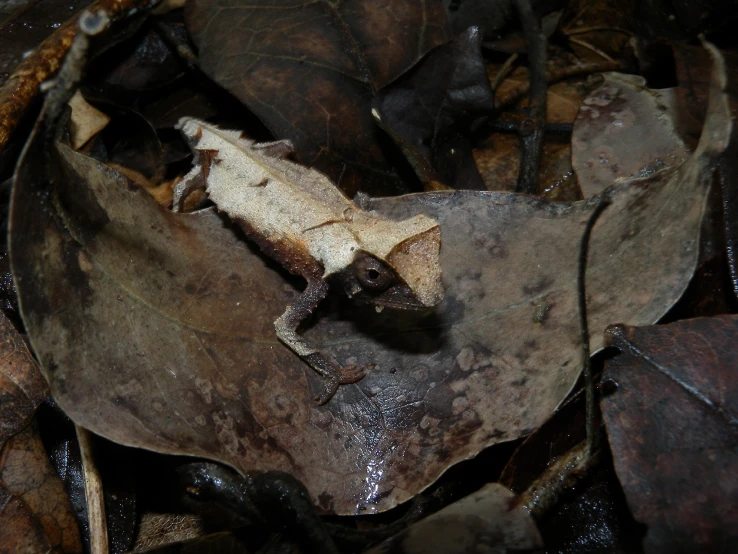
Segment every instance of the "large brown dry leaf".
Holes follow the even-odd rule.
[[[572,134],[572,163],[585,198],[599,193],[617,179],[646,176],[662,169],[678,165],[687,158],[688,152],[675,127],[671,114],[655,92],[645,88],[645,81],[642,77],[608,72],[602,85],[585,99],[575,122]]]
[[[32,141],[18,170],[11,214],[11,255],[25,323],[56,400],[76,422],[117,442],[161,451],[215,458],[241,469],[280,469],[303,480],[323,511],[341,513],[388,509],[425,488],[452,464],[493,443],[516,438],[538,427],[569,392],[579,373],[580,352],[575,287],[579,237],[593,203],[555,204],[512,194],[464,191],[372,200],[369,207],[399,219],[423,211],[441,223],[445,300],[435,313],[375,311],[341,302],[318,314],[306,335],[347,363],[377,363],[369,375],[356,385],[347,385],[324,407],[311,401],[321,384],[318,376],[275,339],[273,322],[298,293],[294,286],[238,237],[211,210],[183,216],[164,211],[145,193],[108,168],[60,145],[52,186],[43,174],[43,142]],[[592,238],[588,293],[593,348],[600,348],[602,330],[615,320],[644,325],[658,319],[684,290],[696,263],[698,234],[713,159],[723,147],[730,129],[724,97],[716,90],[701,149],[683,166],[642,181],[622,182],[613,187],[613,204],[602,216]]]
[[[51,465],[35,425],[31,425],[8,442],[0,453],[0,483],[7,491],[21,499],[29,511],[40,523],[51,545],[59,551],[69,554],[83,552],[82,544],[76,519],[72,511],[72,506],[61,481]]]
[[[48,396],[48,387],[25,343],[13,325],[1,311],[0,313],[0,446],[11,437],[23,429],[29,422],[39,404]]]
[[[620,349],[622,354],[608,362],[604,377],[617,383],[616,391],[602,400],[602,407],[616,470],[635,518],[648,526],[643,549],[651,553],[735,552],[738,548],[738,377],[736,370],[738,362],[738,316],[720,316],[682,321],[668,325],[639,328],[617,326],[608,330],[608,344]]]
[[[446,13],[438,0],[393,0],[391,4],[369,0],[297,2],[290,0],[196,0],[188,4],[187,18],[188,28],[199,50],[200,66],[208,75],[247,105],[279,139],[290,139],[295,146],[299,160],[341,181],[340,185],[351,196],[359,189],[372,193],[394,192],[399,183],[377,140],[382,136],[371,115],[371,96],[415,64],[426,52],[448,40]]]

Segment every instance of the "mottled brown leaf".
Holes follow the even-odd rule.
[[[435,0],[395,0],[390,4],[366,0],[304,2],[292,0],[197,0],[188,4],[187,19],[188,28],[199,50],[200,65],[209,76],[240,99],[261,119],[277,138],[291,140],[295,146],[299,160],[328,174],[351,196],[359,189],[372,193],[395,192],[400,185],[378,141],[382,133],[372,120],[370,104],[372,95],[412,66],[427,52],[448,40],[446,16],[441,3]]]
[[[21,336],[4,314],[0,311],[0,446],[11,437],[23,429],[29,422],[35,410],[48,394],[48,386]]]
[[[738,414],[738,316],[718,316],[643,328],[616,326],[607,330],[607,343],[621,350],[621,354],[607,363],[604,379],[617,385],[615,392],[603,399],[601,403],[616,470],[635,518],[648,526],[643,548],[648,553],[734,552],[738,547]]]
[[[165,212],[144,192],[107,167],[59,145],[53,184],[43,174],[42,142],[30,144],[15,180],[11,233],[11,254],[26,327],[58,403],[76,422],[117,442],[166,452],[211,457],[242,469],[287,470],[304,482],[324,512],[348,513],[387,509],[423,490],[452,463],[475,455],[485,446],[529,433],[545,421],[570,390],[579,373],[580,353],[575,281],[579,237],[595,201],[558,205],[514,194],[465,191],[424,194],[367,201],[367,207],[401,219],[422,211],[441,224],[445,300],[435,313],[376,311],[342,301],[327,303],[304,334],[346,363],[377,363],[369,375],[356,385],[344,385],[330,402],[320,407],[311,401],[321,383],[318,376],[275,339],[273,322],[299,291],[209,210],[187,215]],[[613,200],[593,232],[587,285],[593,348],[600,349],[602,332],[613,320],[642,324],[656,321],[683,292],[696,265],[698,232],[714,157],[724,146],[730,127],[723,96],[716,90],[701,149],[683,165],[645,180],[616,183],[611,192]]]
[[[646,176],[665,168],[676,166],[684,161],[689,153],[676,130],[672,115],[655,92],[645,88],[645,81],[642,77],[615,73],[608,73],[602,86],[591,93],[584,101],[579,111],[572,133],[572,163],[585,198],[600,192],[617,179]]]
[[[7,442],[0,454],[0,483],[12,494],[21,499],[28,510],[39,522],[50,544],[55,550],[69,554],[82,552],[82,545],[76,519],[72,512],[72,507],[61,481],[51,465],[38,433],[37,425],[31,425]]]
[[[20,498],[9,493],[0,485],[0,554],[16,554],[20,552],[27,554],[48,554],[51,550],[51,546],[38,519],[34,516]]]

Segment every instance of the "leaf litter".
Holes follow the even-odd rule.
[[[37,134],[19,165],[11,213],[11,253],[24,321],[56,400],[77,423],[119,443],[170,453],[200,456],[222,461],[241,470],[281,469],[301,478],[324,513],[347,514],[388,509],[429,486],[447,467],[495,443],[526,435],[546,420],[571,389],[580,372],[575,287],[578,237],[595,201],[560,204],[504,193],[456,191],[367,200],[364,206],[396,219],[423,212],[439,220],[442,230],[442,260],[446,298],[440,309],[430,314],[376,313],[339,299],[315,318],[306,335],[347,362],[372,358],[377,366],[360,384],[346,386],[324,407],[316,407],[311,400],[318,383],[313,373],[275,339],[272,322],[299,293],[295,281],[256,252],[212,210],[177,215],[160,208],[146,193],[106,166],[58,144],[54,158],[59,170],[50,180],[43,170],[42,143]],[[700,148],[681,166],[640,179],[617,182],[608,192],[613,202],[594,229],[587,286],[593,349],[600,349],[603,329],[615,320],[637,325],[653,323],[676,301],[688,283],[697,259],[699,228],[714,159],[724,147],[730,127],[724,96],[715,92]]]

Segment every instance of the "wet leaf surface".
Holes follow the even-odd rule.
[[[471,154],[471,144],[466,137],[473,118],[491,113],[494,108],[494,97],[481,53],[481,32],[477,27],[472,27],[451,42],[434,50],[412,70],[378,93],[372,104],[378,124],[390,134],[408,158],[423,182],[439,181],[453,188],[481,190],[484,186]]]
[[[640,541],[643,530],[630,514],[624,497],[610,463],[607,468],[599,471],[586,485],[566,496],[539,525],[546,547],[547,554],[595,554],[605,552],[617,552],[636,553],[641,552]]]
[[[645,80],[641,77],[608,72],[602,86],[591,93],[584,101],[579,111],[572,133],[572,163],[585,198],[600,192],[617,179],[646,176],[662,169],[679,165],[688,155],[688,151],[678,133],[666,107],[655,93],[645,88]]]
[[[22,430],[30,421],[35,410],[48,394],[48,386],[42,375],[37,363],[33,358],[25,343],[13,325],[4,314],[0,311],[0,446],[11,437]]]
[[[30,426],[7,442],[0,453],[0,483],[10,493],[21,499],[27,510],[40,524],[51,546],[61,552],[68,554],[82,553],[82,544],[77,524],[69,499],[59,478],[51,465],[38,433],[36,424]]]
[[[618,348],[622,353],[607,363],[604,381],[611,380],[617,389],[601,403],[616,470],[635,518],[648,526],[643,548],[648,552],[734,551],[738,546],[738,513],[734,504],[738,493],[738,381],[735,370],[738,358],[735,346],[738,336],[738,316],[718,316],[643,328],[616,326],[607,331],[608,345]]]
[[[203,71],[247,105],[279,139],[290,139],[295,145],[299,161],[329,174],[352,197],[357,190],[375,194],[396,192],[401,185],[379,142],[382,134],[372,118],[370,104],[372,95],[414,65],[427,52],[449,40],[446,17],[441,3],[424,0],[401,0],[392,2],[392,8],[367,0],[337,4],[323,0],[307,4],[291,2],[198,0],[188,5],[187,17],[188,29],[199,50],[199,60]],[[279,10],[280,17],[274,18],[275,10]]]

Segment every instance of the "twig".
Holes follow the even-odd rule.
[[[582,441],[550,464],[538,478],[522,493],[516,499],[515,506],[524,506],[535,519],[540,520],[559,500],[564,493],[570,490],[589,473],[590,469],[599,461],[599,453],[590,453],[586,441]]]
[[[502,82],[510,73],[512,69],[513,65],[517,60],[519,56],[517,53],[513,53],[505,62],[496,75],[494,79],[491,84],[491,88],[494,93],[498,88]]]
[[[613,61],[613,58],[604,52],[591,44],[583,40],[577,38],[569,37],[568,38],[569,41],[593,52],[600,56],[609,61]]]
[[[621,70],[626,69],[627,65],[624,61],[617,60],[595,63],[591,63],[550,70],[546,74],[546,81],[550,84],[555,83],[570,77],[595,73]],[[497,100],[496,110],[500,111],[518,102],[522,97],[526,95],[530,87],[530,83],[525,83],[511,90],[506,94]]]
[[[87,511],[89,526],[90,540],[89,544],[90,554],[108,554],[108,542],[107,524],[102,483],[100,475],[94,462],[93,453],[92,436],[90,432],[80,426],[75,426],[80,449],[84,472],[85,492],[87,504]]]
[[[583,362],[584,366],[583,370],[585,381],[586,407],[586,440],[588,453],[592,454],[597,450],[599,441],[599,430],[595,425],[596,398],[590,358],[590,344],[586,305],[586,270],[590,238],[592,230],[597,220],[606,207],[612,202],[604,195],[598,203],[587,221],[581,240],[578,264],[577,281],[579,314]]]
[[[567,36],[577,34],[583,34],[596,31],[610,31],[618,33],[626,34],[632,36],[633,32],[619,27],[605,26],[589,26],[587,27],[569,28],[563,29],[563,33]]]
[[[0,89],[0,152],[5,148],[12,134],[24,116],[28,108],[39,92],[39,86],[58,71],[67,52],[77,34],[78,15],[75,15],[47,38],[22,61]],[[160,0],[97,0],[86,9],[92,14],[102,10],[112,20],[121,20],[134,11],[139,11],[157,4]]]
[[[530,0],[514,0],[522,24],[528,49],[530,93],[528,110],[530,121],[530,132],[522,136],[522,145],[519,171],[516,191],[534,194],[538,191],[539,172],[543,149],[543,139],[545,134],[547,89],[546,70],[546,58],[547,40],[541,29],[539,21],[532,9]]]

